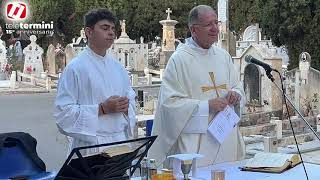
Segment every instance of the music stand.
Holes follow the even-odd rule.
[[[139,165],[141,161],[146,155],[149,149],[157,137],[158,136],[148,136],[150,137],[141,138],[130,140],[97,145],[89,146],[78,147],[73,149],[69,155],[67,159],[58,173],[55,180],[129,180],[129,176],[125,173],[130,169],[130,176],[132,176],[134,172]],[[123,145],[127,145],[128,143],[132,149],[132,151],[119,154],[114,156],[110,156],[104,153],[99,153],[83,157],[80,150],[94,148],[98,148],[102,147],[111,148],[115,146]],[[134,164],[131,162],[136,159],[139,160]]]

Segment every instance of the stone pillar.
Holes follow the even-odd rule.
[[[46,80],[46,90],[50,91],[51,89],[51,84],[50,81],[51,83],[51,78],[49,77],[47,77]]]
[[[319,113],[316,117],[317,131],[318,132],[320,132],[320,115]]]
[[[178,22],[178,21],[170,19],[170,13],[172,13],[172,12],[169,7],[166,11],[168,13],[167,18],[166,20],[162,20],[158,22],[163,25],[162,47],[162,51],[160,54],[160,69],[165,67],[170,57],[175,50],[175,34],[174,29],[175,31],[175,26]]]
[[[162,44],[162,51],[174,51],[175,49],[175,34],[174,32],[175,26],[178,22],[178,21],[170,19],[170,13],[172,13],[172,12],[169,7],[166,11],[168,14],[167,18],[168,19],[164,20],[158,22],[163,25],[163,29]]]
[[[132,86],[136,86],[138,83],[138,75],[136,74],[132,74]]]
[[[260,32],[259,27],[259,23],[254,24],[256,25],[256,38],[255,39],[257,44],[259,44],[259,34]]]
[[[299,111],[300,109],[300,86],[301,88],[300,83],[300,72],[298,69],[295,73],[295,87],[294,96],[294,100],[295,106],[296,106]]]
[[[147,85],[152,85],[152,74],[148,74],[146,75],[147,81]]]
[[[160,80],[162,80],[164,71],[164,69],[160,69]]]
[[[155,114],[156,113],[158,100],[157,98],[154,98],[153,103],[154,101],[154,107],[153,105],[154,110],[153,113]]]
[[[269,122],[276,124],[275,131],[276,129],[276,135],[277,139],[281,139],[282,137],[282,120],[278,120],[280,119],[277,117],[271,117],[271,121]]]
[[[231,56],[236,56],[236,40],[232,33],[230,32],[229,27],[229,8],[228,10],[229,4],[228,0],[219,0],[217,5],[218,9],[218,19],[221,23],[219,26],[219,35],[218,46],[228,51]]]
[[[264,152],[269,152],[276,153],[277,151],[277,138],[275,137],[264,137]]]
[[[31,76],[30,79],[30,83],[33,85],[35,85],[35,75],[33,74],[29,75]]]
[[[12,71],[10,79],[10,87],[11,89],[15,89],[16,85],[16,78],[17,74],[16,76],[16,71]]]
[[[166,65],[167,64],[169,59],[173,53],[175,51],[162,51],[161,53],[160,51],[160,55],[159,68],[161,69],[165,69]]]

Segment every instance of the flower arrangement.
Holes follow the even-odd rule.
[[[7,63],[3,64],[3,66],[1,68],[1,72],[6,74],[10,74],[12,70],[12,64]]]
[[[1,65],[0,66],[0,76],[1,74],[0,78],[1,80],[6,79],[8,79],[9,78],[12,71],[12,64],[6,63]]]
[[[26,68],[26,72],[30,74],[33,72],[33,69],[31,65],[27,67]]]

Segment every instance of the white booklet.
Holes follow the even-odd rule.
[[[232,131],[239,121],[240,119],[238,115],[235,112],[230,106],[226,106],[226,108],[222,111],[218,112],[209,125],[208,130],[211,135],[221,144],[228,136]]]

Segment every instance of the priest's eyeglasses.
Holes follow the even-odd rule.
[[[194,24],[192,25],[197,25],[204,28],[212,28],[214,26],[219,27],[221,25],[221,21],[214,21],[204,24]]]

